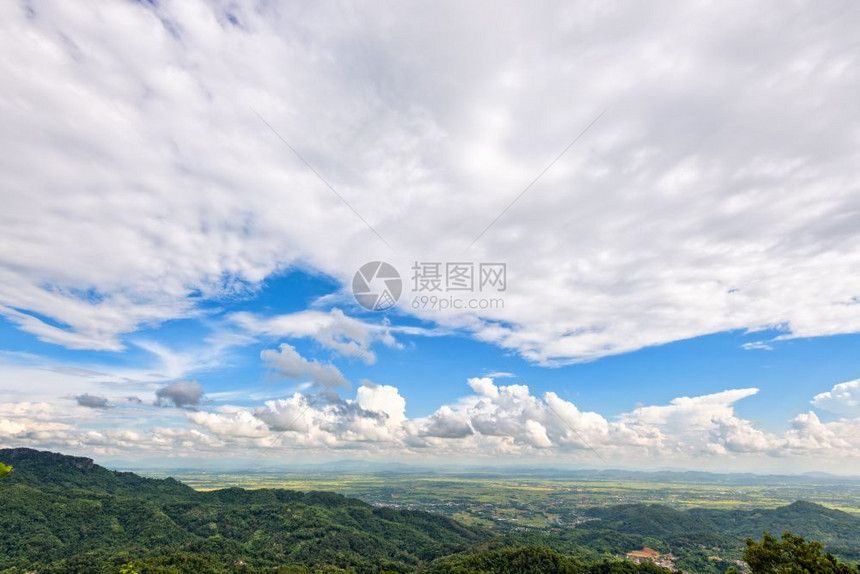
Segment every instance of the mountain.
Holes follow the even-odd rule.
[[[146,571],[183,572],[273,571],[287,564],[309,566],[333,572],[349,569],[356,572],[410,572],[440,556],[466,548],[470,544],[489,537],[488,533],[430,513],[379,508],[332,493],[229,489],[202,493],[171,479],[158,480],[107,470],[89,459],[23,449],[0,450],[0,460],[10,463],[15,469],[0,485],[0,571],[13,567],[41,572],[116,572],[121,565],[133,562],[143,564]]]
[[[128,494],[143,493],[160,496],[189,496],[195,493],[193,489],[172,478],[158,479],[143,478],[133,473],[113,471],[96,465],[92,459],[24,448],[0,449],[0,461],[13,466],[14,471],[4,479],[6,485],[18,484],[50,490],[83,489],[110,494]]]
[[[556,572],[597,573],[653,573],[666,571],[651,565],[621,561],[615,557],[646,546],[677,557],[676,567],[699,574],[724,572],[730,561],[740,557],[746,537],[759,538],[764,530],[778,535],[787,530],[824,542],[826,550],[857,561],[860,518],[812,503],[798,502],[775,509],[743,511],[700,509],[681,511],[658,505],[630,504],[590,508],[577,527],[544,532],[526,529],[500,535],[435,514],[379,507],[332,493],[274,489],[244,490],[237,487],[201,493],[173,479],[151,479],[103,468],[90,459],[27,449],[0,449],[0,461],[15,467],[0,483],[0,573],[154,574],[303,573],[461,572],[528,573]]]
[[[89,459],[27,449],[0,449],[0,460],[15,466],[0,485],[0,573],[37,572],[41,574],[177,574],[272,573],[295,574],[427,572],[475,572],[477,566],[511,574],[539,572],[626,573],[667,572],[648,565],[637,565],[606,556],[590,563],[550,548],[530,546],[527,538],[497,537],[480,528],[468,527],[446,517],[425,512],[379,508],[337,494],[274,489],[246,490],[235,488],[200,493],[173,479],[150,479],[106,469]],[[580,548],[592,557],[598,554]]]

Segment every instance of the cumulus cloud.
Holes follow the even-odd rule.
[[[13,437],[24,434],[28,427],[21,423],[6,419],[0,419],[0,437],[7,438]]]
[[[87,394],[86,393],[81,395],[76,396],[75,399],[78,405],[89,408],[98,409],[106,409],[110,407],[110,404],[107,398],[95,395]]]
[[[384,385],[359,387],[355,400],[332,401],[320,396],[312,398],[298,393],[287,399],[267,401],[265,406],[256,410],[255,415],[273,430],[283,432],[290,431],[306,434],[299,442],[332,446],[341,446],[346,442],[374,442],[399,443],[405,434],[405,401],[395,387]]]
[[[504,309],[415,313],[541,363],[554,364],[589,359],[720,331],[781,326],[787,336],[817,336],[860,331],[860,267],[856,141],[860,104],[855,96],[859,53],[849,49],[857,30],[829,4],[788,6],[776,3],[621,6],[581,3],[542,6],[494,5],[494,26],[485,26],[487,7],[473,4],[368,6],[344,19],[334,5],[316,4],[299,15],[289,6],[243,2],[222,5],[193,0],[181,3],[3,4],[0,14],[4,106],[0,106],[5,179],[0,241],[17,247],[0,253],[0,312],[21,329],[52,343],[78,349],[120,350],[139,327],[198,313],[198,301],[252,292],[269,276],[295,265],[321,272],[345,287],[360,264],[386,257],[405,274],[415,260],[459,260],[468,244],[600,110],[609,109],[591,131],[470,249],[469,259],[508,262]],[[392,253],[258,120],[257,109],[396,250]],[[319,334],[319,340],[341,353],[371,358],[359,331],[344,338]],[[253,327],[274,332],[279,326],[266,321]]]
[[[161,406],[169,406],[182,407],[199,405],[204,396],[204,391],[201,385],[196,381],[177,381],[166,385],[156,390],[156,405]]]
[[[485,396],[489,398],[497,398],[499,394],[498,389],[496,386],[492,377],[488,376],[486,377],[476,378],[472,378],[467,381],[468,385],[479,395]]]
[[[469,423],[468,417],[462,413],[457,413],[448,406],[442,406],[428,418],[424,426],[422,434],[425,436],[443,438],[462,438],[474,434],[474,431]]]
[[[394,387],[384,385],[360,386],[354,399],[341,400],[329,395],[309,395],[297,393],[288,398],[266,401],[264,405],[253,410],[240,407],[223,407],[213,412],[188,412],[188,419],[223,440],[235,441],[243,439],[253,440],[256,445],[269,448],[275,445],[283,447],[312,448],[318,447],[347,448],[360,443],[371,449],[375,445],[393,446],[403,444],[408,432],[408,422],[405,415],[405,400]]]
[[[611,420],[598,413],[584,411],[550,391],[541,397],[533,396],[526,385],[497,386],[490,378],[469,379],[469,385],[477,394],[462,398],[457,404],[443,406],[429,417],[415,421],[419,436],[436,448],[449,448],[487,454],[508,455],[549,451],[555,453],[574,452],[595,454],[602,461],[694,460],[717,456],[722,457],[767,456],[777,458],[787,456],[813,456],[829,458],[860,455],[860,439],[853,439],[860,424],[860,419],[846,419],[824,424],[812,413],[800,415],[791,422],[791,428],[783,434],[764,432],[752,422],[737,415],[734,404],[759,392],[757,388],[733,389],[711,394],[676,398],[664,405],[640,406]]]
[[[285,399],[279,399],[266,402],[266,406],[256,410],[255,415],[271,429],[279,432],[284,431],[309,432],[312,428],[313,416],[317,412],[310,403],[309,398],[301,393],[295,393],[292,397]],[[309,417],[305,414],[312,415]]]
[[[0,446],[27,445],[64,450],[86,449],[92,452],[128,453],[179,449],[186,454],[214,455],[227,446],[237,455],[254,456],[274,450],[319,452],[334,449],[358,449],[366,455],[452,459],[547,457],[551,460],[597,464],[675,465],[702,468],[743,468],[752,463],[759,471],[771,463],[784,469],[819,468],[826,463],[845,472],[860,455],[860,417],[823,422],[813,411],[797,415],[783,432],[769,432],[737,414],[734,404],[756,394],[757,389],[732,389],[706,395],[678,397],[665,404],[641,406],[614,417],[584,410],[550,391],[536,397],[525,384],[500,385],[486,377],[468,381],[475,393],[439,407],[427,417],[407,418],[406,401],[395,386],[366,384],[357,389],[353,398],[342,399],[332,394],[313,395],[297,392],[285,398],[269,400],[258,406],[221,405],[192,410],[165,412],[158,426],[148,426],[143,418],[131,429],[126,418],[112,419],[113,410],[99,415],[99,428],[90,428],[84,409],[70,410],[58,404],[34,402],[0,403]]]
[[[21,444],[50,444],[59,437],[68,437],[78,433],[73,419],[68,410],[46,402],[20,402],[18,403],[0,403],[0,444],[7,446],[17,446]]]
[[[860,379],[837,384],[831,390],[821,393],[815,396],[811,402],[814,407],[842,415],[847,415],[860,416]]]
[[[324,388],[343,387],[348,387],[349,383],[337,367],[331,364],[324,364],[314,360],[309,360],[301,356],[293,346],[284,343],[279,346],[279,350],[265,350],[261,352],[261,357],[269,367],[276,370],[279,375],[293,379],[308,377],[314,384]]]
[[[402,424],[406,419],[406,399],[400,395],[399,390],[395,387],[387,385],[365,384],[357,390],[356,403],[363,409],[369,412],[380,413],[385,416],[386,424],[390,426],[396,426]]]
[[[214,435],[232,438],[258,438],[268,436],[270,433],[264,422],[245,410],[228,410],[216,413],[210,413],[197,411],[188,413],[188,418],[194,423],[211,431]]]
[[[64,405],[41,402],[24,402],[20,403],[0,403],[0,447],[30,446],[70,453],[77,452],[92,455],[126,455],[147,452],[200,454],[210,452],[216,452],[226,444],[217,437],[194,428],[147,426],[138,425],[134,428],[128,428],[128,419],[119,419],[119,426],[111,425],[118,421],[108,417],[107,413],[100,417],[98,429],[87,428],[88,420],[73,409],[68,409]],[[180,415],[173,419],[168,415],[171,424],[181,423],[184,418]]]
[[[584,411],[551,391],[536,397],[525,384],[499,385],[485,376],[467,381],[474,394],[440,407],[428,417],[410,419],[405,416],[406,401],[394,386],[368,384],[357,389],[355,399],[340,400],[329,396],[296,393],[291,397],[269,401],[257,409],[231,407],[210,413],[190,413],[187,418],[224,440],[276,441],[281,448],[354,448],[360,446],[370,451],[404,454],[421,451],[422,456],[511,456],[574,455],[594,462],[643,461],[692,461],[713,458],[772,457],[827,457],[860,455],[860,441],[847,438],[860,424],[860,419],[823,423],[812,413],[797,416],[783,434],[765,432],[735,413],[734,404],[757,393],[758,389],[735,389],[699,396],[679,397],[663,405],[642,406],[611,419],[595,412]]]

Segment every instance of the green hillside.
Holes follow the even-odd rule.
[[[512,547],[481,551],[439,560],[428,570],[432,574],[544,574],[548,573],[563,574],[666,574],[668,570],[648,564],[637,565],[627,561],[615,560],[608,560],[585,562],[580,559],[558,552],[543,546],[527,546],[523,547]]]
[[[825,550],[851,560],[857,559],[860,518],[803,501],[772,510],[732,511],[703,509],[680,511],[657,505],[632,504],[590,508],[587,520],[576,527],[549,532],[521,531],[501,535],[436,514],[374,506],[333,493],[272,489],[248,490],[233,488],[199,493],[174,479],[151,479],[101,468],[90,459],[24,449],[0,449],[0,460],[14,468],[0,483],[0,573],[150,574],[267,572],[302,573],[460,572],[527,573],[617,573],[668,572],[649,564],[638,565],[617,558],[644,545],[678,557],[674,567],[701,574],[724,572],[744,551],[746,537],[759,538],[765,530],[776,534],[787,530],[824,543]]]
[[[0,486],[0,569],[36,567],[40,572],[117,572],[122,564],[135,561],[151,564],[194,563],[194,567],[180,567],[180,571],[216,572],[229,571],[265,571],[289,564],[319,566],[336,572],[339,567],[357,572],[412,571],[434,558],[460,550],[489,535],[479,530],[468,528],[450,519],[427,513],[375,508],[360,501],[329,493],[307,493],[279,490],[244,491],[236,488],[201,494],[173,480],[150,480],[128,473],[116,473],[93,464],[91,460],[21,449],[0,451],[0,459],[13,463],[15,470]]]
[[[812,503],[800,501],[779,508],[747,511],[731,511],[708,509],[695,509],[680,511],[663,506],[634,504],[589,509],[588,515],[599,520],[584,524],[582,529],[594,531],[610,530],[631,535],[648,535],[661,540],[675,552],[704,545],[710,548],[739,549],[747,537],[758,538],[764,532],[780,533],[788,531],[808,539],[821,541],[827,550],[848,560],[860,560],[860,517]]]
[[[0,461],[15,468],[13,472],[6,477],[4,485],[21,484],[48,490],[66,491],[78,489],[117,495],[144,493],[148,496],[187,496],[195,493],[193,489],[172,478],[158,480],[141,477],[133,473],[112,471],[95,464],[92,459],[70,456],[25,448],[16,449],[0,449]]]

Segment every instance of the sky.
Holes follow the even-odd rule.
[[[0,5],[0,165],[0,447],[26,446],[153,466],[251,467],[361,458],[384,461],[799,472],[815,470],[860,474],[860,102],[860,46],[855,40],[860,8],[853,2],[549,2],[531,6],[510,2],[365,3],[98,1],[83,4],[30,0]]]

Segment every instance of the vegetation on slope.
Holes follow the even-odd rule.
[[[486,572],[515,574],[545,572],[596,574],[668,572],[650,564],[635,564],[615,557],[644,546],[682,556],[675,566],[695,573],[725,572],[731,562],[711,560],[715,548],[740,556],[745,536],[787,528],[826,539],[828,547],[856,553],[860,519],[810,503],[797,503],[770,511],[679,511],[654,505],[623,505],[590,509],[591,521],[554,533],[514,532],[501,536],[430,513],[377,507],[332,493],[264,489],[251,491],[234,488],[200,493],[173,479],[158,480],[107,470],[86,459],[24,449],[0,450],[0,458],[16,468],[0,485],[0,572],[147,574],[277,572],[281,573]],[[756,573],[803,572],[784,568],[786,564],[823,564],[836,570],[806,570],[842,574],[848,571],[818,545],[793,537],[779,542],[767,537],[760,543],[749,541],[746,548]]]
[[[377,508],[336,494],[271,490],[249,491],[230,489],[206,493],[197,492],[175,481],[146,479],[127,473],[115,473],[92,464],[90,460],[20,449],[0,452],[2,459],[15,461],[16,470],[0,487],[0,531],[7,533],[0,540],[0,572],[5,568],[34,568],[41,572],[118,572],[120,565],[132,563],[146,571],[211,572],[244,571],[267,571],[288,564],[314,566],[327,570],[347,569],[357,572],[411,572],[432,559],[464,548],[489,535],[446,518],[426,513]]]
[[[776,509],[734,510],[695,509],[680,511],[658,505],[631,504],[591,509],[589,515],[597,519],[582,526],[586,530],[608,530],[633,535],[646,533],[661,540],[664,547],[650,545],[658,550],[670,549],[676,552],[694,549],[703,545],[709,548],[741,548],[745,539],[761,536],[762,532],[779,532],[790,531],[800,536],[821,541],[828,550],[846,560],[860,560],[860,545],[858,541],[860,530],[860,517],[812,503],[800,501]]]
[[[782,535],[782,539],[778,540],[765,531],[761,542],[757,542],[751,539],[746,540],[746,549],[744,553],[744,559],[748,564],[753,574],[854,574],[860,572],[860,568],[854,568],[844,563],[840,563],[832,554],[822,552],[822,545],[817,542],[807,542],[804,538],[787,532]]]
[[[544,546],[526,546],[524,547],[507,547],[464,554],[459,556],[443,558],[435,562],[428,571],[431,574],[541,574],[549,573],[568,574],[669,574],[668,570],[647,563],[637,564],[622,560],[605,560],[586,562],[576,557],[560,553]]]

